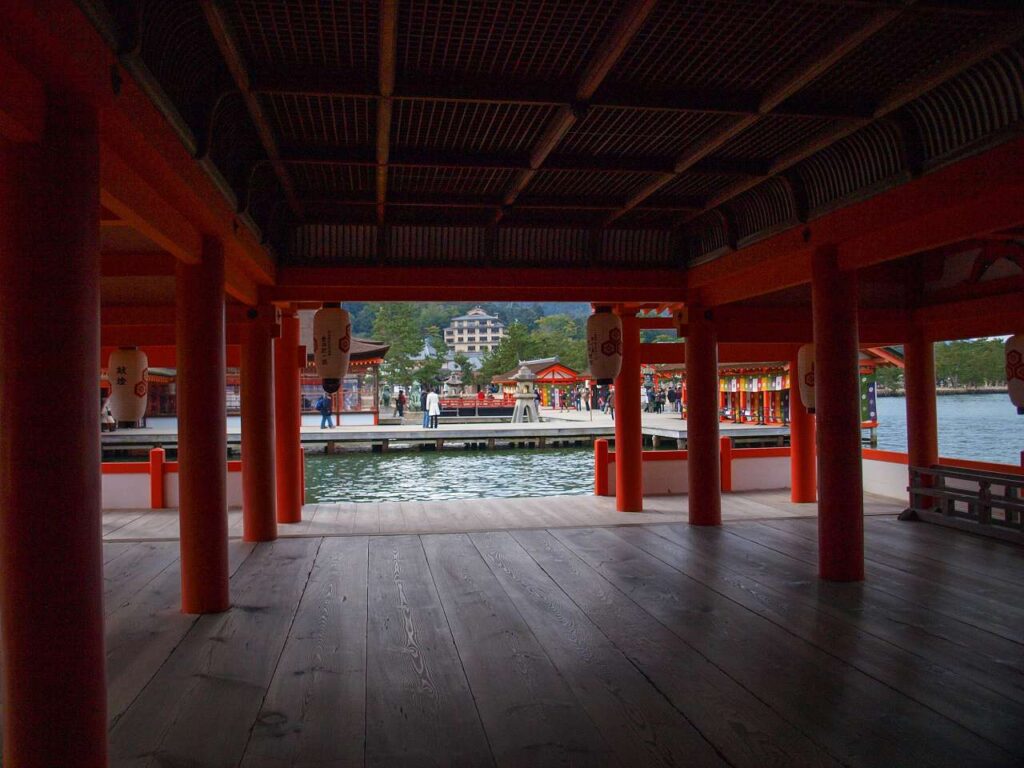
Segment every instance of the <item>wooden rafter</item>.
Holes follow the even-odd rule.
[[[556,107],[569,107],[578,102],[573,91],[546,83],[478,81],[443,82],[435,79],[419,81],[412,77],[403,77],[402,82],[395,84],[391,97],[395,101],[435,101]],[[604,88],[600,97],[588,100],[588,106],[595,108],[704,113],[741,116],[759,114],[757,101],[746,94],[722,92],[697,92],[648,90],[644,89]],[[252,75],[254,91],[268,95],[363,99],[378,99],[380,95],[377,86],[358,73],[339,73],[331,74],[303,69],[283,70],[277,68]],[[814,104],[780,105],[774,110],[775,114],[828,119],[856,119],[870,116],[870,108],[844,102]]]
[[[395,149],[389,153],[388,166],[409,168],[520,171],[530,169],[530,159],[523,155],[495,153],[470,153],[438,150],[422,151]],[[672,172],[671,168],[654,158],[638,157],[607,158],[582,155],[549,155],[544,165],[544,171],[592,171],[612,173],[651,173]],[[375,155],[363,148],[340,148],[327,150],[290,150],[282,153],[282,159],[286,164],[354,166],[371,167],[376,165]],[[768,175],[770,164],[753,161],[719,160],[703,160],[691,169],[699,173],[762,179]]]
[[[501,220],[506,206],[511,206],[526,187],[538,169],[583,113],[584,105],[591,99],[605,77],[624,52],[655,6],[655,0],[632,0],[616,21],[610,33],[588,65],[575,90],[575,105],[564,105],[559,108],[534,146],[530,156],[529,168],[520,172],[503,199],[503,206],[496,211],[495,222]]]
[[[610,215],[605,223],[610,224],[631,210],[698,162],[712,154],[731,140],[769,114],[786,100],[896,19],[905,11],[904,7],[884,9],[875,14],[864,24],[825,47],[825,53],[813,58],[763,96],[758,106],[757,113],[741,117],[711,133],[678,158],[672,173],[652,182],[633,195],[622,208]]]
[[[276,140],[257,93],[253,88],[237,43],[224,12],[214,0],[200,0],[200,4],[209,27],[233,79],[241,94],[260,141],[281,184],[289,204],[295,215],[302,217],[302,213],[297,201],[293,183],[285,165],[281,160]]]
[[[378,224],[383,224],[384,220],[387,195],[388,169],[392,115],[392,96],[395,84],[396,48],[397,0],[380,0],[379,67],[378,81],[379,93],[377,109],[376,162],[376,212]]]
[[[872,118],[879,119],[888,116],[906,104],[1024,37],[1024,22],[1019,20],[1015,23],[1009,24],[980,47],[965,52],[934,72],[925,73],[904,85],[872,110]],[[775,175],[783,172],[805,159],[845,138],[871,122],[865,119],[848,122],[827,133],[812,140],[775,159],[768,170],[769,175]],[[710,200],[702,210],[686,218],[686,222],[726,202],[756,185],[759,180],[745,179],[727,188]]]

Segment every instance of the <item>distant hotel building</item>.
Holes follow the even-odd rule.
[[[446,343],[454,352],[472,355],[490,351],[497,347],[506,334],[504,324],[495,316],[487,314],[481,307],[477,306],[464,315],[453,318],[450,325],[444,330],[444,338]]]

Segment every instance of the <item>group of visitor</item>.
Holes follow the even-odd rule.
[[[582,386],[578,386],[574,388],[556,388],[552,390],[551,406],[555,409],[564,412],[575,410],[579,412],[591,410],[591,404],[592,394],[589,388]]]
[[[641,406],[643,411],[649,413],[665,413],[667,407],[670,412],[677,413],[681,412],[682,398],[682,392],[681,387],[673,387],[641,387]]]
[[[423,414],[423,428],[429,428],[436,429],[438,426],[438,420],[440,413],[440,399],[436,387],[430,387],[422,389],[420,397],[421,407]]]

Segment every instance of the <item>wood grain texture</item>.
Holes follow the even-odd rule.
[[[209,765],[234,765],[240,761],[250,732],[270,683],[321,540],[317,539],[288,539],[258,546],[237,571],[232,584],[232,609],[222,614],[201,616],[111,731],[110,750],[112,764],[141,766],[183,763],[200,756]]]
[[[698,645],[689,645],[609,582],[547,531],[517,531],[512,535],[544,570],[671,703],[686,716],[731,764],[748,768],[797,766],[839,766],[827,752],[706,658]]]
[[[440,597],[496,761],[497,765],[619,765],[605,738],[585,712],[466,534],[421,536],[436,588]]]
[[[925,716],[920,705],[894,692],[889,686],[870,677],[735,602],[626,541],[611,530],[554,531],[556,536],[684,640],[700,643],[708,658],[760,698],[772,702],[777,711],[847,764],[869,766],[883,764],[984,765],[1013,765],[1011,755],[941,718]],[[915,732],[916,739],[906,739],[906,732]]]
[[[496,578],[586,712],[623,764],[663,765],[724,766],[728,764],[698,730],[630,662],[566,595],[507,532],[472,534],[471,539]]]
[[[491,765],[491,754],[449,626],[430,573],[418,536],[390,536],[370,539],[367,641],[366,762],[367,766],[418,765]]]
[[[264,768],[298,765],[362,765],[364,749],[365,713],[368,539],[364,538],[336,538],[323,540],[272,681],[249,738],[242,765]]]

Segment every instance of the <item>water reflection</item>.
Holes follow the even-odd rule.
[[[362,453],[306,457],[306,503],[388,501],[420,501],[496,497],[542,496],[593,493],[593,452],[591,448],[564,448],[566,449],[477,451],[445,450],[439,452],[399,451],[384,454]]]

